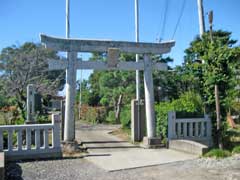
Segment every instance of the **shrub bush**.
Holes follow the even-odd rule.
[[[211,150],[204,155],[204,157],[208,157],[217,158],[215,159],[223,158],[231,156],[231,153],[230,152],[226,150],[217,149],[213,149]]]
[[[124,106],[121,108],[120,115],[120,121],[123,128],[130,128],[131,120],[131,111],[130,106]],[[112,124],[116,123],[115,114],[116,113],[112,110],[109,110],[108,115],[106,118],[106,122],[108,123],[112,123]]]
[[[94,108],[95,107],[86,106],[82,106],[81,115],[81,119],[88,122],[92,122],[92,123],[96,122],[97,117],[97,113]]]
[[[107,116],[107,109],[105,107],[101,106],[102,107],[96,107],[97,115],[96,121],[97,123],[101,123],[105,121]]]
[[[51,123],[51,117],[50,120],[48,115],[37,115],[37,117],[36,118],[38,123],[43,124],[47,123]]]
[[[127,106],[123,107],[120,114],[120,118],[121,124],[123,128],[130,128],[131,120],[131,111],[130,106]]]
[[[156,116],[156,129],[157,127],[156,132],[157,136],[162,136],[160,137],[166,138],[167,136],[167,130],[168,116],[168,112],[174,110],[174,108],[173,108],[171,103],[167,102],[162,102],[155,106]]]
[[[235,154],[240,154],[240,146],[237,146],[233,148],[232,153]]]
[[[7,149],[8,147],[8,132],[7,131],[3,131],[3,145],[4,149]],[[17,133],[15,132],[13,132],[12,136],[12,140],[13,146],[17,144]]]
[[[86,105],[82,105],[81,112],[81,118],[82,120],[94,123],[101,123],[105,121],[107,116],[107,112],[105,107],[100,106],[98,107],[94,107]]]
[[[106,119],[107,122],[110,123],[115,123],[115,112],[114,111],[110,111],[109,110],[108,115]]]
[[[162,136],[160,137],[166,138],[167,136],[167,130],[168,116],[168,112],[171,111],[175,111],[182,116],[187,116],[187,114],[198,116],[203,114],[203,106],[202,101],[200,95],[194,92],[190,91],[185,93],[184,93],[181,95],[179,99],[174,100],[171,102],[162,102],[155,106],[156,116],[156,128],[157,136]]]

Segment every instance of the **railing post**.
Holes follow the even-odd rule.
[[[186,138],[187,136],[187,122],[184,122],[183,125],[183,137]]]
[[[195,122],[195,137],[199,137],[199,123],[197,122]]]
[[[207,122],[207,135],[206,136],[210,138],[211,138],[212,134],[212,125],[211,120],[208,115],[205,115],[205,118]]]
[[[40,149],[40,129],[36,129],[35,132],[35,147],[36,149]]]
[[[22,149],[22,131],[20,128],[17,132],[17,141],[18,151],[21,151]]]
[[[8,131],[8,151],[12,151],[13,145],[13,140],[12,142],[13,138],[13,131],[14,130],[10,129]]]
[[[26,128],[26,148],[27,150],[31,150],[31,146],[32,142],[31,137],[31,129],[30,128]]]
[[[170,140],[176,137],[175,125],[176,121],[175,123],[176,117],[176,113],[172,111],[170,112],[168,112],[168,140]]]
[[[177,137],[180,138],[181,136],[181,124],[183,123],[179,122],[176,121],[177,125],[178,123],[177,133]]]
[[[205,136],[204,131],[205,133],[205,125],[204,127],[205,120],[201,122],[201,137],[204,137]]]
[[[48,149],[49,147],[49,138],[48,140],[49,136],[49,132],[48,134],[49,129],[44,129],[44,149]]]
[[[54,125],[53,130],[52,143],[53,141],[53,148],[60,148],[60,128],[61,118],[59,114],[52,114],[52,124]]]

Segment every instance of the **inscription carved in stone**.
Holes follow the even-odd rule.
[[[118,63],[118,60],[120,52],[118,48],[110,48],[108,49],[107,62],[107,66],[110,67],[117,67]]]

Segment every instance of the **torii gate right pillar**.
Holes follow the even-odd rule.
[[[152,69],[152,65],[151,60],[149,55],[145,54],[144,57],[144,80],[145,98],[145,102],[146,116],[147,134],[147,138],[150,139],[155,137],[156,133],[155,134],[156,130],[155,114],[154,107],[154,97],[153,84]]]

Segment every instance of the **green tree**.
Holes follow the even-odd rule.
[[[0,67],[2,87],[1,92],[5,97],[10,98],[14,98],[14,101],[21,111],[22,116],[25,118],[26,88],[28,84],[35,84],[38,92],[44,96],[51,95],[56,95],[57,91],[62,88],[65,81],[64,78],[64,72],[56,71],[48,71],[48,67],[47,58],[58,58],[56,52],[45,48],[38,44],[30,43],[26,43],[19,47],[14,46],[5,48],[1,51],[0,58]]]
[[[237,41],[231,39],[231,33],[223,31],[214,31],[213,34],[213,43],[211,41],[209,33],[205,33],[201,39],[197,37],[191,44],[189,48],[185,50],[186,55],[185,60],[184,68],[186,69],[185,73],[194,78],[198,85],[198,88],[196,87],[204,98],[205,98],[205,102],[208,107],[210,112],[213,112],[215,108],[214,87],[216,83],[219,87],[220,99],[222,116],[226,118],[226,111],[230,108],[231,102],[235,99],[231,95],[233,90],[236,85],[234,81],[234,72],[236,65],[239,61],[240,55],[240,51],[239,47],[235,47],[234,45]]]
[[[130,104],[131,100],[135,95],[135,73],[126,71],[94,71],[90,76],[88,81],[83,84],[82,82],[82,92],[86,92],[83,97],[83,101],[92,106],[101,105],[105,106],[109,111],[114,111],[110,115],[114,113],[115,121],[120,121],[120,116],[121,108],[127,104]],[[90,59],[90,60],[94,61],[98,60],[102,61],[106,61],[106,55],[99,53],[94,53]],[[135,55],[129,54],[121,54],[119,58],[123,61],[135,61]]]
[[[240,58],[240,48],[235,46],[237,41],[231,39],[231,33],[220,30],[213,32],[213,42],[210,37],[210,33],[208,32],[203,35],[202,39],[198,38],[191,42],[190,46],[186,51],[185,61],[185,65],[186,73],[194,77],[194,78],[198,84],[198,88],[199,92],[204,99],[206,109],[207,113],[211,114],[214,120],[215,118],[215,98],[214,89],[215,85],[218,85],[219,91],[220,100],[221,120],[224,122],[226,119],[227,113],[234,103],[236,96],[235,90],[236,84],[234,71],[235,71]],[[214,123],[214,133],[216,140],[219,133],[216,131],[216,127]],[[222,125],[220,132],[224,135],[223,127]]]

